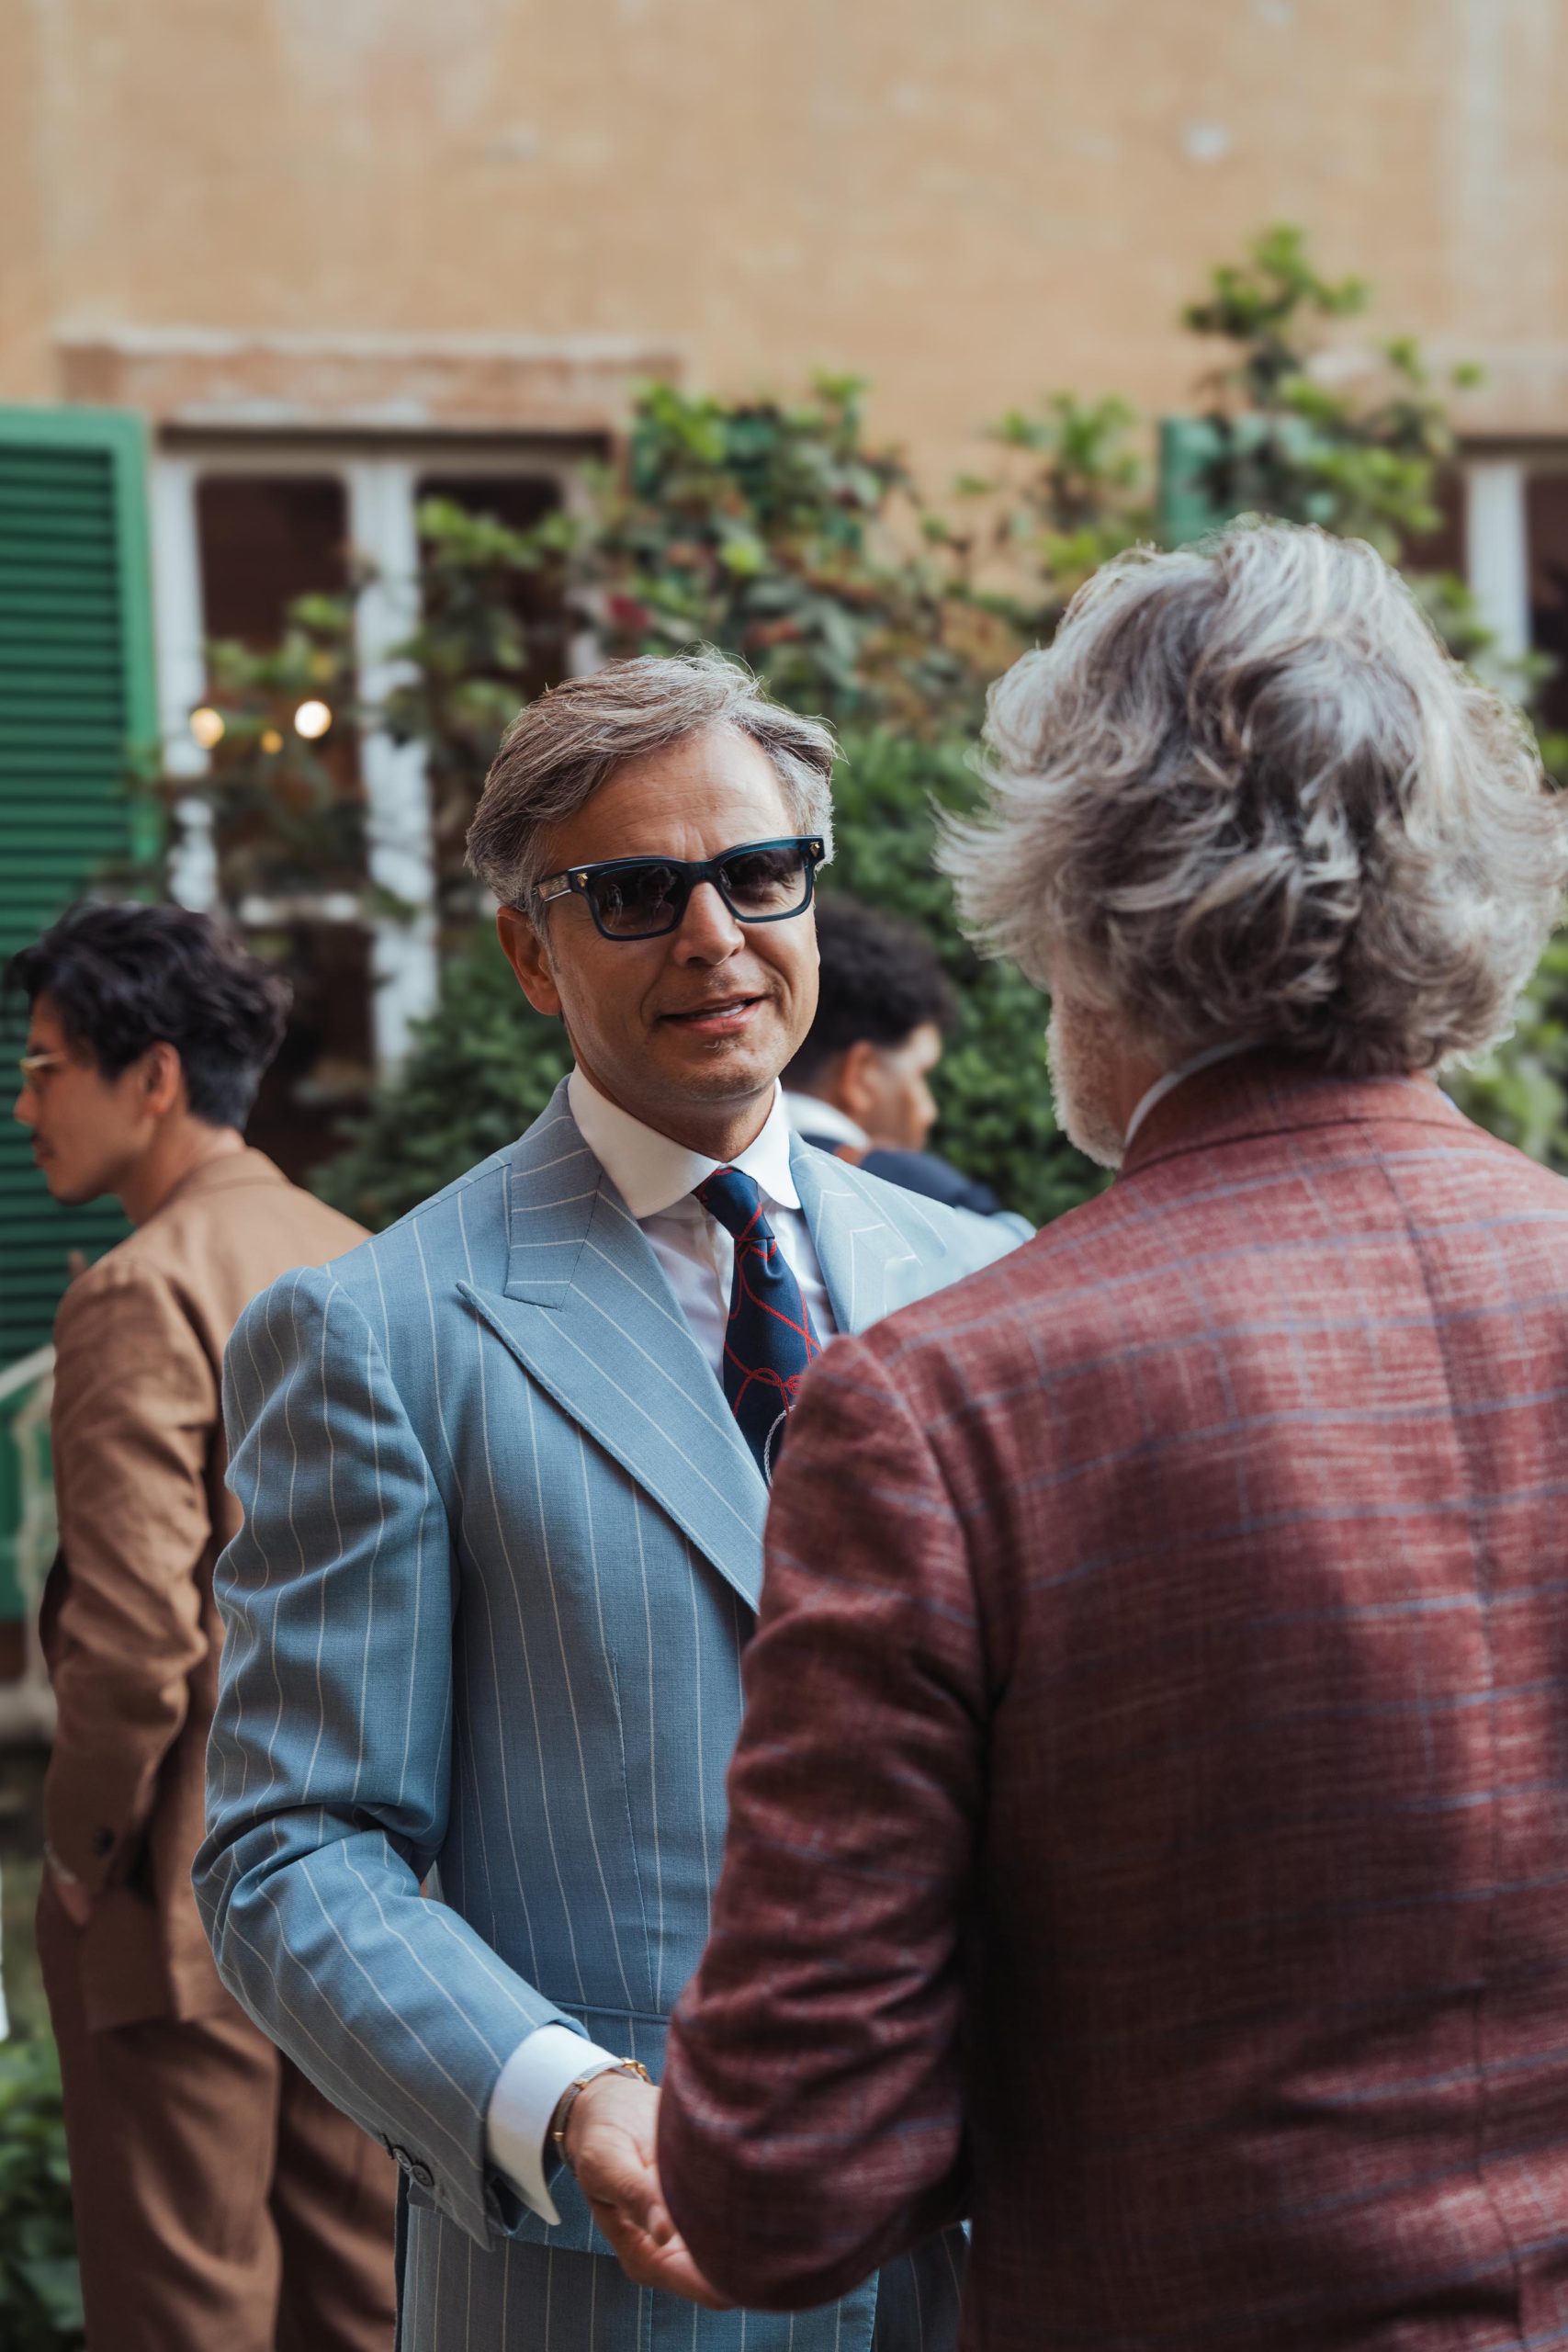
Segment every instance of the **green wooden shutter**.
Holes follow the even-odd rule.
[[[1262,504],[1263,493],[1248,494],[1245,479],[1248,458],[1262,450],[1269,435],[1296,461],[1304,463],[1320,447],[1308,424],[1298,417],[1242,413],[1229,426],[1231,469],[1243,477],[1235,500],[1224,503],[1215,494],[1213,472],[1225,449],[1222,427],[1209,417],[1164,418],[1160,423],[1157,526],[1162,545],[1184,546],[1223,526],[1238,512]]]
[[[99,869],[131,848],[132,803],[127,788],[133,752],[156,742],[144,427],[138,417],[111,411],[0,407],[0,961],[33,939],[85,888]],[[113,1205],[68,1212],[54,1204],[32,1162],[26,1133],[9,1118],[14,1066],[24,1032],[27,1006],[6,1001],[0,1020],[0,1369],[47,1340],[73,1249],[96,1258],[125,1231]]]
[[[1213,423],[1203,418],[1178,417],[1161,419],[1159,431],[1158,529],[1162,545],[1181,547],[1223,526],[1229,517],[1213,496],[1208,476],[1220,453],[1220,436]]]

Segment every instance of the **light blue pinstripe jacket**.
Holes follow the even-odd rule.
[[[532,2028],[558,2019],[659,2069],[666,2017],[702,1951],[724,1835],[724,1776],[740,1722],[739,1661],[760,1588],[765,1489],[716,1381],[641,1232],[581,1137],[561,1091],[522,1139],[339,1261],[287,1275],[253,1303],[235,1331],[225,1368],[231,1476],[245,1524],[218,1571],[226,1636],[209,1760],[209,1830],[195,1881],[223,1979],[259,2024],[343,2107],[400,2155],[411,2183],[403,2342],[429,2352],[468,2342],[570,2352],[652,2340],[651,2298],[626,2288],[570,2177],[554,2184],[561,2226],[549,2230],[485,2163],[485,2113],[502,2064]],[[1001,1254],[1013,1235],[883,1184],[796,1141],[793,1167],[839,1326],[852,1331]],[[749,2351],[846,2352],[871,2340],[874,2288],[824,2315],[750,2322]],[[728,2344],[736,2324],[672,2305],[682,2343]]]

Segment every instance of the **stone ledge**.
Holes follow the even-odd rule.
[[[649,379],[680,379],[683,355],[674,344],[610,336],[514,337],[247,333],[172,327],[64,330],[56,338],[62,393],[68,401],[132,408],[162,426],[265,430],[326,429],[384,432],[608,433],[623,425],[637,385]]]

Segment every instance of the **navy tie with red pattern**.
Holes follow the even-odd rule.
[[[760,1190],[752,1179],[733,1167],[721,1168],[694,1190],[697,1200],[735,1238],[735,1262],[723,1365],[725,1395],[766,1481],[770,1483],[803,1374],[821,1351],[798,1283],[761,1210]]]

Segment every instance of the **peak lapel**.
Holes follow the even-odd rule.
[[[760,1593],[766,1489],[717,1381],[674,1299],[654,1252],[570,1117],[563,1093],[515,1149],[507,1171],[508,1276],[503,1295],[460,1283],[462,1294],[544,1388],[642,1486],[754,1609]]]
[[[919,1258],[903,1233],[889,1220],[874,1187],[850,1165],[795,1138],[792,1140],[791,1165],[840,1331],[856,1333],[919,1295]]]

